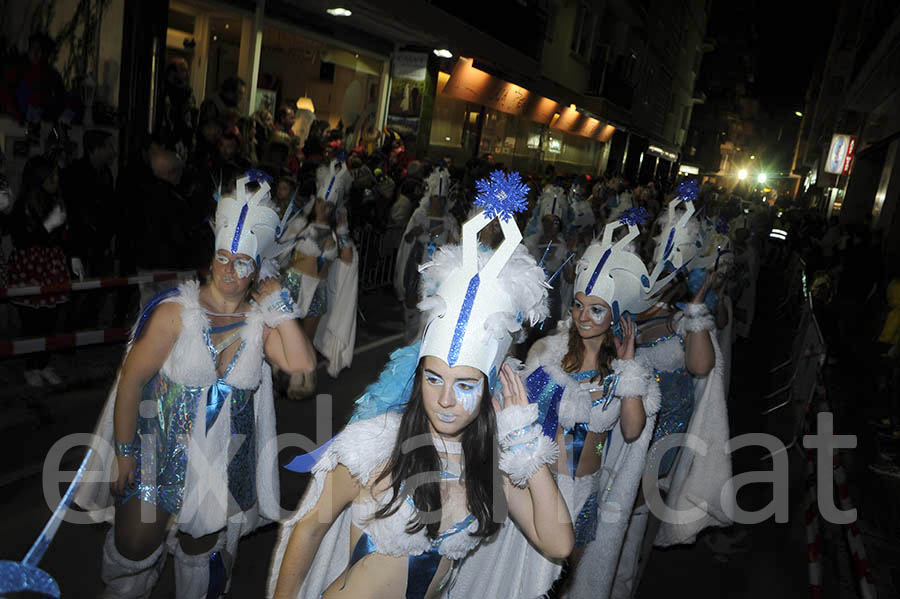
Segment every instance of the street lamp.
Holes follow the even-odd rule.
[[[746,170],[742,169],[738,171],[738,176],[739,180],[745,180],[748,174]]]
[[[758,177],[757,178],[758,183],[765,183],[767,179],[767,175],[764,173],[759,173]]]
[[[801,118],[803,117],[803,113],[799,111],[795,111],[794,115]]]

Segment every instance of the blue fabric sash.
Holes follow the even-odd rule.
[[[224,380],[220,378],[210,388],[207,396],[206,413],[206,432],[208,433],[215,422],[232,389],[231,385],[227,384]]]
[[[588,430],[588,423],[576,423],[574,427],[565,429],[566,446],[567,454],[573,457],[569,465],[572,477],[574,477],[579,463]]]

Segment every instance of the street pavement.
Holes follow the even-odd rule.
[[[0,448],[4,457],[0,471],[0,508],[5,517],[0,522],[0,559],[21,559],[49,516],[40,474],[43,460],[51,446],[66,434],[91,431],[122,356],[123,346],[97,346],[53,356],[53,364],[68,382],[59,388],[37,392],[23,385],[20,361],[0,362],[0,405],[7,416],[0,425]],[[726,535],[704,532],[694,545],[652,551],[636,595],[637,599],[689,595],[697,599],[728,597],[773,599],[807,597],[807,548],[804,532],[803,504],[804,477],[802,460],[795,454],[791,455],[790,520],[780,525],[771,519],[753,526],[734,526]],[[395,300],[385,292],[361,295],[360,302],[366,321],[360,319],[356,353],[352,367],[332,380],[320,367],[316,397],[301,401],[276,400],[278,433],[293,432],[321,442],[338,430],[349,417],[354,399],[376,378],[391,351],[401,345],[402,314]],[[738,342],[734,349],[732,392],[729,401],[731,435],[771,429],[772,423],[760,416],[763,396],[771,382],[765,374],[779,356],[766,332],[773,316],[766,303],[773,299],[762,292],[753,338]],[[40,566],[57,578],[65,598],[97,598],[102,588],[99,577],[102,544],[108,526],[63,524]],[[242,540],[232,579],[231,598],[262,598],[277,527],[272,523]],[[280,469],[282,505],[287,511],[295,508],[309,477]],[[854,596],[837,558],[826,565],[825,598]],[[771,485],[750,485],[739,494],[738,500],[743,509],[759,509],[771,500]],[[761,461],[762,448],[746,448],[733,454],[735,473],[770,467]],[[174,576],[170,559],[151,598],[174,598]],[[323,431],[316,431],[317,413],[329,409],[331,426]],[[63,469],[73,470],[81,457],[75,450],[68,455]],[[282,465],[303,451],[287,448],[278,456]]]

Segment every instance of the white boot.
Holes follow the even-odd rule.
[[[643,544],[643,540],[649,519],[649,510],[646,504],[635,509],[632,514],[625,537],[619,559],[611,595],[611,599],[631,599],[634,592],[635,580],[638,569],[638,562]]]
[[[217,599],[225,592],[232,566],[232,560],[225,548],[225,533],[221,532],[214,547],[206,553],[196,555],[186,554],[178,541],[174,539],[175,575],[176,599]]]
[[[146,559],[139,561],[132,561],[122,556],[115,547],[114,531],[112,527],[107,534],[103,549],[101,572],[101,578],[106,586],[101,596],[104,599],[147,599],[156,583],[167,559],[163,543]]]

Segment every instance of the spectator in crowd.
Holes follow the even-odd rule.
[[[159,113],[157,131],[166,148],[176,152],[183,161],[187,161],[193,149],[197,112],[196,104],[189,81],[189,70],[187,61],[183,58],[177,57],[170,60],[166,67],[162,101]]]
[[[199,121],[201,128],[207,123],[216,122],[224,129],[239,116],[238,111],[245,93],[246,83],[239,77],[233,76],[227,78],[223,81],[217,94],[207,98],[201,105],[199,115]]]
[[[294,136],[294,132],[292,130],[295,118],[295,111],[289,104],[283,104],[276,110],[274,128],[276,131],[280,131],[292,137]]]
[[[83,137],[83,156],[67,167],[63,172],[61,181],[63,198],[65,202],[71,239],[70,248],[73,256],[80,258],[84,268],[80,276],[97,277],[112,274],[110,247],[113,233],[115,209],[114,184],[112,166],[116,156],[115,140],[109,132],[98,130],[87,130]]]
[[[14,250],[9,261],[9,285],[51,286],[66,283],[70,281],[67,253],[69,234],[65,205],[60,194],[59,172],[55,162],[45,156],[34,156],[26,163],[23,175],[21,191],[13,211],[11,231]],[[67,293],[50,293],[13,299],[13,303],[18,305],[23,337],[43,337],[57,332],[60,321],[59,305],[70,300]],[[29,386],[59,385],[62,381],[49,363],[50,354],[46,352],[30,353],[26,359],[25,380]],[[81,262],[74,258],[72,266],[81,271]]]
[[[3,75],[3,82],[0,86],[0,111],[10,114],[17,120],[38,123],[42,120],[54,122],[62,111],[64,105],[65,89],[62,78],[51,62],[56,47],[53,41],[46,33],[36,32],[30,36],[27,55],[9,65]]]

